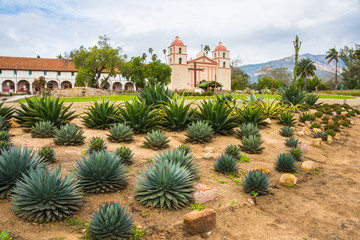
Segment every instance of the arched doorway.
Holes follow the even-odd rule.
[[[51,89],[52,90],[57,89],[59,85],[57,81],[51,80],[52,81],[48,81],[47,84],[47,88]]]
[[[9,80],[5,80],[4,82],[3,80],[2,87],[2,91],[5,92],[15,92],[15,85],[13,81]]]
[[[24,80],[20,80],[19,82],[18,80],[18,84],[17,91],[20,92],[29,92],[30,90],[30,83],[28,81]]]
[[[115,82],[113,85],[113,90],[114,92],[118,92],[122,91],[122,84],[119,82]]]
[[[134,91],[134,87],[133,83],[129,82],[127,82],[124,87],[125,87],[125,90],[130,91]]]
[[[61,84],[61,89],[67,89],[72,88],[72,86],[71,82],[67,81],[63,81]]]

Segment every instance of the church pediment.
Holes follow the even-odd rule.
[[[188,61],[188,63],[194,63],[194,62],[198,63],[202,64],[200,63],[206,64],[217,65],[217,63],[208,57],[204,55],[204,56],[199,57],[195,59]]]

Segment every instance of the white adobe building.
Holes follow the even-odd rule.
[[[65,89],[75,87],[75,78],[78,70],[73,65],[72,61],[63,59],[35,58],[15,57],[0,57],[0,92],[33,92],[33,81],[41,76],[44,76],[47,83],[47,87],[52,87],[52,89]],[[117,92],[124,90],[134,91],[135,87],[133,83],[128,81],[119,74],[114,77],[110,77],[109,82],[109,89]],[[101,78],[106,76],[102,74]]]

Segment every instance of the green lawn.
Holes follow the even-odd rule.
[[[360,91],[358,92],[333,92],[330,94],[343,95],[358,96],[360,96]]]

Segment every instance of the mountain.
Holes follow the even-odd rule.
[[[293,75],[294,63],[294,55],[287,57],[277,60],[275,60],[263,63],[255,64],[244,65],[239,67],[241,69],[251,77],[250,82],[256,82],[259,74],[259,70],[263,67],[271,64],[273,68],[279,68],[284,67],[288,68]],[[315,62],[315,65],[317,69],[316,74],[319,78],[323,78],[325,80],[331,78],[335,72],[335,61],[332,61],[329,65],[327,59],[325,59],[326,55],[325,54],[319,55],[314,55],[307,53],[308,54],[299,55],[299,60],[303,58],[308,58]],[[338,72],[341,73],[342,69],[346,65],[339,59],[338,68]]]

